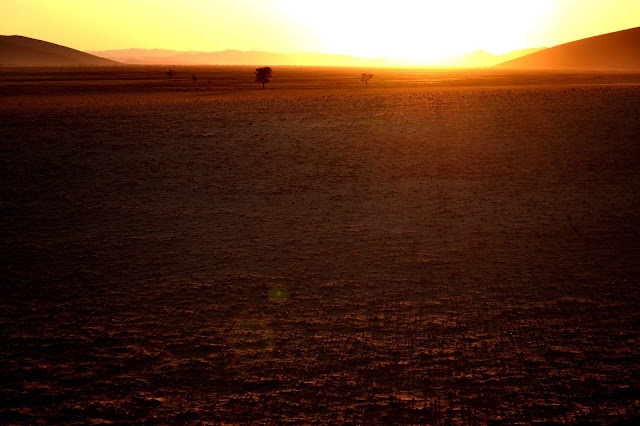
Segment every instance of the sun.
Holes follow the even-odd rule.
[[[445,57],[481,49],[494,53],[504,53],[527,46],[527,36],[551,11],[553,4],[551,0],[522,1],[504,0],[467,1],[457,0],[446,1],[410,0],[379,1],[365,0],[326,0],[322,2],[302,2],[298,0],[279,0],[277,4],[282,14],[314,34],[319,49],[331,53],[344,53],[357,56],[402,58],[420,62],[436,61]]]

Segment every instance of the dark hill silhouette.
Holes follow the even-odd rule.
[[[497,68],[512,69],[606,69],[610,70],[617,69],[640,69],[640,27],[601,35],[575,41],[553,47],[496,65]]]
[[[13,35],[15,36],[0,36],[0,66],[93,66],[114,65],[118,64],[118,62],[103,58],[73,49],[52,43],[26,37]]]

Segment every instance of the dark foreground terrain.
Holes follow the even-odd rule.
[[[284,69],[262,91],[252,81],[252,68],[179,69],[177,78],[168,81],[160,68],[50,70],[0,70],[2,292],[0,310],[0,419],[1,423],[75,422],[248,423],[422,423],[639,422],[640,410],[640,75],[615,74],[377,71],[367,90],[358,81],[360,70]]]

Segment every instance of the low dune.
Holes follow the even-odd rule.
[[[97,66],[116,65],[118,62],[93,55],[63,46],[48,42],[21,36],[0,36],[0,66],[35,66],[46,67],[69,66]]]

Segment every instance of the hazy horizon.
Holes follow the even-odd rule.
[[[431,67],[435,68],[448,67],[486,67],[548,48],[546,46],[521,49],[498,55],[494,55],[484,50],[480,49],[462,54],[449,56],[439,61],[427,62],[412,61],[400,58],[382,57],[366,57],[343,54],[331,54],[319,52],[274,52],[270,51],[226,49],[215,51],[175,50],[159,48],[150,49],[136,48],[85,51],[88,53],[131,65],[161,65],[165,64],[182,65],[212,65],[206,61],[214,56],[223,60],[219,65],[246,65],[242,63],[234,63],[225,59],[225,54],[234,57],[256,55],[269,56],[267,62],[273,65],[310,66],[360,66],[364,65],[376,67]],[[165,62],[169,59],[181,62]],[[198,57],[205,61],[198,63]],[[274,62],[273,57],[280,58]]]

